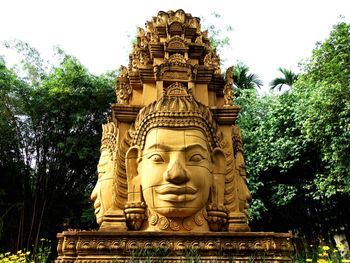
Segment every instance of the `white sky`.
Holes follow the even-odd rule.
[[[249,66],[252,72],[260,76],[267,88],[269,82],[274,78],[280,76],[277,67],[284,67],[298,72],[298,62],[310,56],[316,42],[326,39],[334,24],[340,21],[350,22],[350,0],[244,0],[215,0],[211,1],[177,0],[70,0],[0,0],[0,41],[16,38],[27,42],[39,50],[46,59],[51,59],[53,46],[58,45],[69,54],[76,56],[92,73],[97,74],[116,69],[122,64],[127,65],[129,48],[136,31],[136,26],[142,26],[160,11],[176,10],[181,8],[186,12],[198,17],[204,17],[217,27],[230,25],[234,30],[228,34],[231,38],[231,46],[225,49],[220,57],[225,59],[224,65],[227,67],[240,61]],[[5,53],[5,60],[11,65],[13,59],[0,47],[0,55]],[[222,15],[219,19],[213,19],[212,12]],[[346,16],[342,21],[339,15]]]

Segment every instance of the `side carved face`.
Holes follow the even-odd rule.
[[[204,208],[208,201],[212,179],[213,165],[207,144],[207,139],[202,131],[195,129],[180,129],[154,128],[147,134],[144,149],[138,167],[138,174],[140,177],[143,197],[149,209],[162,215],[168,217],[187,217],[192,215]]]
[[[101,224],[105,213],[112,205],[112,199],[113,201],[112,194],[113,185],[114,167],[114,162],[112,158],[112,154],[107,148],[101,149],[101,153],[99,161],[97,168],[98,174],[98,179],[96,184],[91,195],[91,199],[94,203],[95,214],[97,223]]]

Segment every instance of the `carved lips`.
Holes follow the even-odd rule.
[[[101,204],[97,199],[94,203],[94,205],[95,211],[94,211],[96,215],[98,214],[101,208]]]
[[[161,186],[156,189],[155,192],[160,195],[159,198],[164,201],[177,202],[182,202],[191,201],[195,199],[197,195],[195,195],[198,191],[199,190],[188,186],[171,186],[167,185],[165,186]]]

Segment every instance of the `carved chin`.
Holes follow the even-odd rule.
[[[96,221],[98,225],[101,225],[103,217],[104,216],[100,215],[96,214]]]
[[[195,214],[197,212],[203,208],[194,207],[190,207],[186,208],[182,207],[163,207],[161,208],[155,208],[154,211],[166,217],[177,218],[181,218],[188,217]]]

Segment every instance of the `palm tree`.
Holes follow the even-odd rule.
[[[253,89],[256,87],[260,88],[263,84],[258,75],[251,73],[249,73],[249,67],[248,67],[242,63],[238,63],[234,68],[233,72],[233,76],[234,82],[237,88],[242,90],[247,89]]]
[[[298,78],[299,75],[295,73],[290,70],[283,68],[279,67],[278,69],[283,75],[284,76],[280,78],[276,78],[270,82],[271,89],[275,89],[277,87],[280,92],[282,87],[284,85],[286,85],[292,88],[292,86]]]

